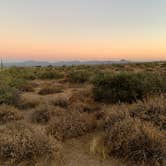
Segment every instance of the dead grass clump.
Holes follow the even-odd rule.
[[[0,124],[2,124],[13,121],[19,120],[23,118],[23,117],[20,111],[14,107],[13,106],[1,105],[0,108]]]
[[[130,112],[131,116],[140,118],[142,120],[151,122],[155,125],[159,127],[162,129],[166,130],[166,100],[165,96],[156,96],[158,97],[150,98],[147,100],[142,101],[144,102],[139,102],[133,106],[130,110]]]
[[[16,165],[24,161],[27,161],[33,165],[36,163],[36,160],[41,157],[47,159],[47,164],[51,160],[52,160],[59,155],[60,147],[59,143],[56,140],[49,137],[44,134],[40,131],[34,130],[31,126],[20,123],[15,123],[17,124],[12,124],[8,125],[5,127],[0,129],[0,164],[3,165]]]
[[[152,124],[143,123],[139,120],[138,120],[131,118],[126,118],[122,120],[110,125],[107,125],[105,132],[106,136],[104,138],[104,144],[107,154],[115,156],[119,158],[121,158],[125,159],[134,164],[157,165],[165,165],[166,163],[166,136],[159,130],[151,125]]]
[[[49,134],[53,135],[56,139],[61,140],[62,140],[66,139],[80,136],[85,134],[95,129],[96,125],[96,122],[94,118],[85,113],[80,114],[79,112],[69,111],[62,116],[55,117],[49,125],[47,129],[48,134]]]
[[[89,113],[97,111],[100,109],[100,106],[96,103],[94,101],[91,97],[89,93],[91,92],[87,91],[89,92],[85,91],[79,91],[81,92],[77,92],[72,95],[69,99],[69,106],[71,110],[73,110],[81,112],[87,112]]]
[[[55,87],[51,86],[47,86],[43,88],[37,93],[41,95],[46,95],[50,94],[59,93],[63,92],[62,87],[59,86]]]
[[[25,96],[27,95],[24,96],[23,95],[18,103],[17,107],[21,109],[30,109],[34,108],[40,104],[40,98],[38,98],[38,96],[29,95]]]
[[[55,108],[54,108],[47,104],[42,104],[40,105],[36,108],[32,114],[32,120],[33,122],[45,124],[45,123],[49,122],[53,114],[53,112]]]
[[[52,100],[52,104],[55,106],[58,106],[63,108],[67,108],[69,104],[68,99],[64,97],[57,97]]]
[[[105,116],[105,126],[106,128],[109,127],[113,126],[114,124],[123,120],[126,118],[130,118],[130,114],[129,114],[127,105],[112,105],[111,109],[110,107]]]

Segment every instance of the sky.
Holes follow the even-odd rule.
[[[166,60],[166,0],[0,0],[0,58],[1,58],[7,61],[22,60],[46,60],[50,61],[67,60],[116,60],[120,59],[135,60]]]

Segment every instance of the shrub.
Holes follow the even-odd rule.
[[[49,160],[53,160],[55,157],[59,155],[60,147],[59,143],[54,139],[54,140],[42,133],[41,131],[35,130],[30,126],[22,123],[15,123],[17,124],[12,124],[8,125],[5,127],[0,129],[0,164],[3,165],[7,165],[5,164],[12,165],[16,165],[24,161],[28,161],[30,165],[36,163],[36,159],[43,157],[48,160],[47,162],[48,164]]]
[[[1,105],[0,108],[0,124],[2,124],[13,121],[19,120],[23,118],[23,117],[20,111],[15,108],[11,106],[3,105]]]
[[[63,74],[60,72],[51,67],[46,67],[48,68],[44,67],[46,68],[43,67],[42,69],[37,72],[37,75],[39,79],[58,79],[63,77]]]
[[[0,104],[3,104],[16,105],[18,100],[19,100],[20,96],[19,97],[19,92],[16,88],[8,86],[9,85],[0,85]]]
[[[0,104],[7,104],[16,105],[20,95],[19,96],[21,89],[21,88],[24,82],[24,80],[16,77],[11,76],[6,70],[5,70],[0,73]]]
[[[140,101],[132,106],[129,110],[131,116],[134,117],[140,118],[141,120],[146,121],[153,123],[153,124],[161,129],[162,129],[166,130],[166,100],[165,96],[155,96],[157,97],[150,98],[143,101]]]
[[[69,82],[74,83],[84,83],[88,81],[89,81],[90,77],[91,74],[87,71],[83,70],[77,70],[69,72],[69,74],[67,76]]]
[[[18,80],[18,78],[21,79],[30,80],[34,80],[36,77],[34,68],[30,67],[10,67],[7,71],[9,74],[10,75],[13,77],[17,78]]]
[[[82,90],[77,92],[76,92],[72,94],[72,95],[69,99],[69,109],[76,111],[82,112],[86,112],[91,113],[96,111],[100,109],[100,106],[96,103],[94,101],[92,97],[91,96],[91,91],[87,90]]]
[[[94,130],[96,126],[96,122],[94,118],[93,117],[88,115],[89,114],[80,114],[79,112],[69,111],[67,112],[61,116],[55,117],[50,123],[47,129],[47,133],[52,135],[58,140],[64,140],[70,138],[77,137],[85,134],[89,132]]]
[[[152,94],[161,93],[165,93],[166,91],[166,85],[165,81],[166,79],[165,75],[156,74],[136,73],[121,73],[112,75],[104,74],[105,73],[97,75],[93,82],[94,86],[93,93],[95,100],[99,101],[115,103],[122,102],[126,102],[130,103],[134,102],[138,100],[141,100],[148,95]]]
[[[106,135],[104,139],[105,145],[106,150],[109,155],[113,155],[119,158],[123,158],[133,163],[139,164],[154,165],[165,165],[166,161],[166,143],[165,139],[166,139],[165,135],[159,130],[155,128],[150,124],[142,124],[142,122],[138,120],[135,120],[131,118],[127,118],[123,120],[118,122],[117,122],[113,125],[107,126],[106,131]]]
[[[36,108],[32,114],[32,120],[33,122],[45,124],[45,123],[49,122],[53,114],[54,108],[50,106],[47,104],[42,104],[40,105]]]
[[[59,98],[55,98],[52,100],[52,104],[55,106],[58,106],[63,108],[67,108],[69,104],[68,100],[66,98],[62,97],[57,97]]]

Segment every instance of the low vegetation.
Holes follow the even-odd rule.
[[[63,140],[71,138],[80,136],[85,134],[89,132],[94,130],[96,126],[96,122],[94,118],[85,113],[83,114],[78,113],[80,112],[70,111],[70,112],[68,111],[62,116],[55,117],[50,123],[47,129],[47,133],[53,136],[58,140]]]
[[[151,125],[146,123],[142,124],[142,122],[136,119],[133,119],[129,117],[117,122],[112,125],[107,125],[106,131],[106,135],[104,139],[106,152],[110,155],[111,155],[115,156],[119,158],[123,158],[134,164],[145,164],[150,166],[151,165],[164,165],[166,162],[166,146],[165,135],[159,130]]]
[[[20,112],[21,111],[12,106],[5,105],[1,105],[0,108],[0,124],[4,124],[12,121],[16,121],[22,119],[23,117],[22,113]]]
[[[80,157],[89,160],[83,154],[81,150],[85,151],[87,155],[91,155],[85,147],[91,145],[90,150],[95,154],[94,159],[99,160],[104,157],[103,162],[105,158],[110,158],[108,165],[113,165],[110,160],[114,158],[120,162],[123,161],[121,165],[166,166],[166,71],[166,62],[157,62],[155,63],[139,63],[85,66],[86,65],[54,67],[53,66],[41,67],[18,67],[4,68],[0,72],[0,165],[48,165],[52,166],[57,165],[63,165],[63,157],[70,159],[73,151],[76,151]],[[78,140],[87,145],[79,147]],[[72,149],[68,148],[69,143]],[[59,158],[62,163],[58,163]],[[93,136],[94,140],[90,143]]]
[[[47,86],[43,88],[38,92],[38,94],[43,95],[47,95],[56,93],[60,93],[63,92],[62,87],[56,86]]]
[[[30,126],[25,124],[19,123],[15,123],[17,124],[8,125],[0,130],[0,160],[1,158],[0,164],[3,165],[7,164],[10,165],[16,165],[24,161],[26,161],[31,165],[35,164],[39,158],[45,157],[46,160],[47,158],[47,163],[49,163],[51,159],[52,160],[59,155],[60,150],[60,146],[58,142],[54,139],[52,139],[48,137],[40,131],[35,130]]]
[[[32,115],[32,121],[36,123],[46,124],[47,123],[50,121],[53,115],[54,110],[55,108],[50,106],[47,104],[42,104],[38,106],[34,111]]]
[[[90,80],[91,73],[85,70],[74,70],[70,72],[69,73],[67,76],[69,82],[74,83],[84,83]]]
[[[148,95],[164,93],[166,92],[166,77],[164,74],[148,73],[128,73],[125,72],[116,74],[101,73],[96,76],[93,81],[94,83],[94,87],[93,92],[95,100],[100,101],[114,103],[121,103],[125,102],[130,103],[135,102],[138,100],[142,100],[148,96]]]

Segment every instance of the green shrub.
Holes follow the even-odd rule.
[[[91,75],[88,71],[84,70],[75,70],[70,72],[69,72],[68,76],[67,76],[69,81],[73,83],[83,83],[89,81]]]
[[[153,74],[147,73],[131,73],[123,72],[125,73],[111,74],[107,74],[101,73],[97,75],[93,81],[94,86],[93,93],[95,100],[100,101],[115,103],[122,102],[126,102],[131,103],[136,101],[137,100],[141,100],[148,95],[152,94],[161,93],[165,93],[166,91],[166,76],[163,74],[159,74],[151,73]]]
[[[53,69],[55,68],[50,67],[52,68],[47,67],[49,68],[44,68],[44,66],[41,70],[37,71],[37,73],[36,74],[39,79],[58,79],[63,77],[62,71],[61,73],[60,71]]]
[[[13,77],[17,78],[18,80],[18,78],[21,79],[30,80],[34,80],[36,77],[35,73],[35,69],[32,67],[12,67],[8,69],[7,70],[6,72]]]
[[[16,105],[19,99],[19,92],[16,88],[5,85],[4,86],[0,86],[0,104],[3,104]]]

